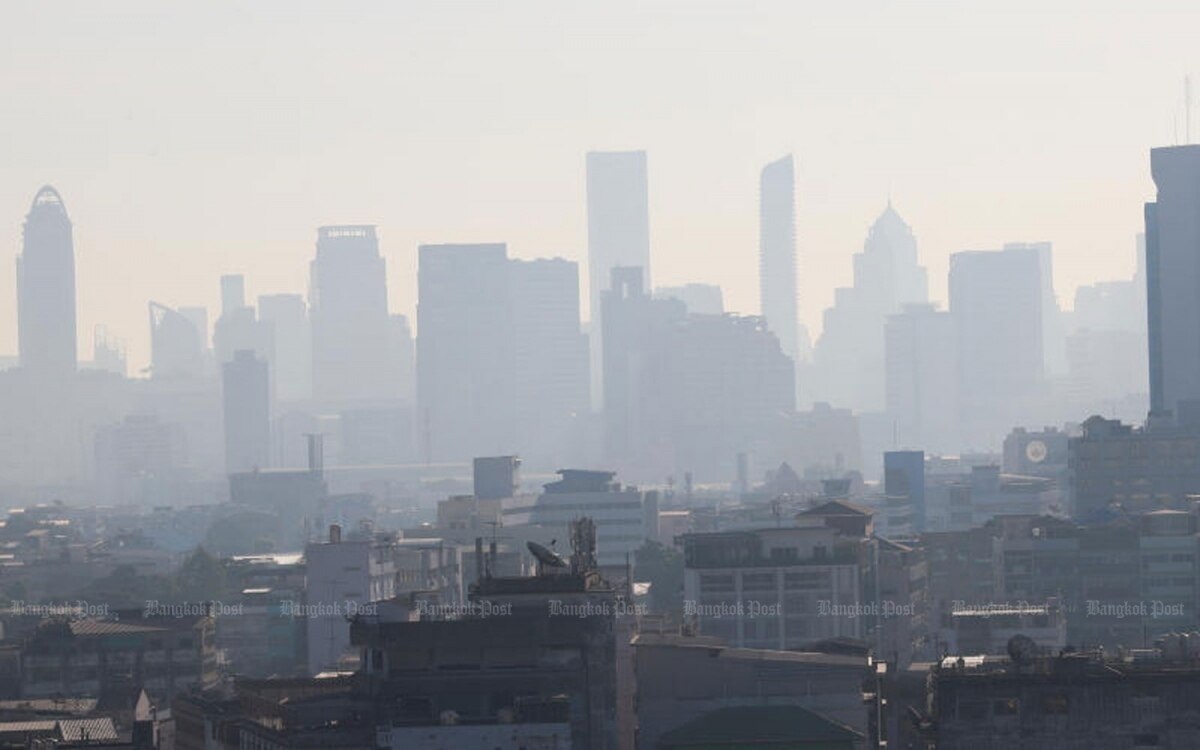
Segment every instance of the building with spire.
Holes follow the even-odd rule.
[[[824,312],[822,335],[814,350],[813,394],[816,400],[861,412],[875,412],[883,410],[885,399],[884,358],[884,333],[887,317],[902,311],[906,305],[928,303],[927,271],[918,262],[916,240],[909,225],[901,218],[890,203],[870,228],[863,251],[853,257],[854,286],[835,289],[835,303]]]

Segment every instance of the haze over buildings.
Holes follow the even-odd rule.
[[[103,739],[125,747],[580,748],[984,746],[991,734],[1034,742],[1193,747],[1200,649],[1200,146],[1191,145],[1191,79],[1169,94],[1159,84],[1192,55],[1200,10],[928,0],[900,7],[642,3],[343,7],[291,2],[171,10],[134,3],[106,13],[90,5],[6,10],[0,76],[10,132],[0,143],[0,198],[16,263],[1,267],[0,386],[0,746],[45,747]],[[1147,124],[1179,100],[1173,138]]]

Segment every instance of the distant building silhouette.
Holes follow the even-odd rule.
[[[240,275],[224,275],[220,278],[222,307],[221,313],[214,325],[213,344],[218,366],[231,361],[235,352],[241,350],[252,350],[258,356],[270,362],[274,354],[270,326],[261,324],[254,308],[246,305],[244,277]]]
[[[311,264],[309,300],[312,330],[313,392],[317,401],[337,403],[395,398],[397,385],[389,363],[389,318],[384,259],[380,256],[375,227],[368,225],[350,226],[327,226],[319,228],[316,255]]]
[[[518,446],[524,456],[540,465],[559,466],[574,459],[571,449],[580,424],[590,412],[588,342],[581,330],[578,263],[560,259],[509,260],[510,288],[513,317],[515,368],[515,388]]]
[[[881,411],[884,405],[885,391],[884,364],[884,327],[887,316],[900,312],[906,304],[928,302],[927,272],[917,261],[917,245],[911,229],[890,204],[870,228],[863,252],[854,255],[854,286],[835,290],[835,304],[825,311],[823,331],[814,351],[814,399],[857,411]]]
[[[504,243],[480,244],[423,245],[419,248],[417,369],[418,373],[418,442],[427,461],[465,460],[477,455],[515,454],[515,361],[512,306],[507,251]]]
[[[152,301],[148,303],[151,334],[151,376],[156,379],[169,378],[190,378],[202,376],[204,367],[204,340],[194,321],[179,311]]]
[[[1200,402],[1200,144],[1151,149],[1151,170],[1157,189],[1156,201],[1145,205],[1149,348],[1149,366],[1151,409],[1153,413],[1178,412],[1188,402]]]
[[[589,334],[590,338],[593,406],[599,406],[603,395],[602,376],[602,296],[609,283],[611,270],[618,266],[641,267],[643,272],[644,291],[651,289],[647,160],[645,151],[589,152],[586,159],[587,177],[588,247],[590,306]]]
[[[885,334],[886,407],[892,428],[891,444],[895,447],[919,447],[942,453],[953,454],[959,449],[959,366],[957,353],[958,343],[954,320],[950,313],[937,310],[933,304],[912,304],[887,319]]]
[[[677,299],[685,304],[689,313],[712,315],[721,315],[725,312],[722,289],[718,284],[688,283],[683,285],[659,287],[654,289],[653,294],[654,299]]]
[[[784,352],[795,362],[799,362],[798,302],[797,283],[795,197],[793,157],[789,154],[765,166],[760,177],[760,292],[761,312],[769,327],[779,339]]]
[[[222,366],[222,395],[225,443],[226,471],[231,474],[269,467],[270,457],[270,402],[268,364],[249,350],[237,350],[230,361]]]
[[[273,366],[273,377],[276,398],[280,401],[302,401],[312,397],[312,335],[305,301],[301,294],[274,294],[258,296],[258,314],[261,324],[268,329],[268,335],[272,345],[272,351],[269,359]]]
[[[392,368],[397,380],[397,397],[404,406],[411,408],[415,406],[416,396],[416,342],[407,316],[400,314],[392,314],[390,318],[389,334],[390,338],[390,353],[393,359]]]
[[[37,378],[62,378],[74,372],[77,364],[75,264],[72,225],[61,197],[52,186],[44,186],[36,194],[24,224],[22,252],[17,261],[19,355],[21,366]]]
[[[654,300],[645,293],[638,268],[619,267],[612,270],[612,287],[604,296],[605,441],[606,459],[638,480],[695,470],[705,482],[733,475],[736,456],[745,446],[762,442],[795,411],[793,364],[760,316],[691,315],[677,299]]]
[[[1044,379],[1041,261],[1037,249],[1016,246],[999,251],[976,251],[955,253],[950,258],[949,281],[950,312],[955,319],[958,341],[960,413],[963,421],[963,438],[971,448],[998,447],[1011,428],[1027,421],[1036,421]]]

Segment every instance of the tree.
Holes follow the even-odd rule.
[[[217,600],[227,595],[227,579],[225,570],[219,560],[205,550],[203,546],[198,546],[184,561],[172,580],[172,593],[175,600],[183,602],[203,602]]]
[[[657,542],[648,541],[635,552],[635,578],[640,581],[647,581],[651,583],[649,607],[653,614],[681,615],[683,606],[683,594],[684,562],[682,553],[674,547],[665,546]]]

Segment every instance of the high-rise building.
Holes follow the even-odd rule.
[[[194,321],[179,311],[151,301],[149,307],[151,334],[151,376],[156,379],[196,378],[204,373],[204,340]]]
[[[309,301],[312,331],[313,393],[318,401],[340,403],[395,398],[397,385],[390,366],[388,303],[384,259],[380,256],[375,227],[368,225],[352,226],[328,226],[319,228],[316,256],[311,264]]]
[[[952,454],[958,451],[958,379],[957,336],[952,315],[929,304],[911,304],[899,313],[888,317],[885,332],[886,409],[892,424],[893,447],[918,447],[940,453]]]
[[[1014,243],[1005,243],[1003,250],[1028,250],[1036,253],[1039,263],[1041,286],[1041,301],[1043,352],[1044,371],[1047,376],[1064,375],[1067,369],[1065,342],[1066,330],[1054,287],[1053,270],[1053,248],[1050,242]]]
[[[403,405],[411,407],[415,404],[416,394],[416,345],[408,317],[401,314],[392,314],[390,318],[390,349],[393,360],[393,368],[398,380],[397,396]]]
[[[761,445],[778,425],[795,411],[795,382],[792,362],[782,351],[779,342],[760,316],[692,315],[678,299],[653,299],[643,291],[640,268],[614,268],[612,286],[604,295],[604,417],[606,458],[636,481],[694,470],[705,482],[733,474],[736,455],[751,445]]]
[[[602,374],[602,293],[608,286],[612,268],[619,266],[630,266],[643,268],[643,291],[651,289],[647,160],[645,151],[623,152],[589,152],[586,159],[587,181],[589,286],[590,297],[591,387],[593,406],[600,406],[603,397]]]
[[[270,455],[270,393],[268,364],[249,350],[237,350],[230,361],[222,366],[222,395],[225,443],[226,471],[231,474],[269,467]]]
[[[557,259],[509,260],[516,371],[515,388],[518,445],[522,454],[536,465],[561,466],[573,459],[570,451],[576,426],[583,421],[589,409],[588,342],[581,330],[578,265],[570,260]]]
[[[906,304],[928,302],[927,272],[917,261],[917,244],[911,229],[890,204],[870,228],[863,252],[854,255],[854,286],[835,290],[835,304],[825,311],[823,333],[814,350],[814,399],[857,411],[880,411],[885,400],[884,356],[884,329],[887,316],[900,312]]]
[[[478,455],[515,454],[515,357],[509,263],[504,243],[422,245],[419,249],[417,366],[418,402],[417,427],[418,443],[426,460],[465,460]]]
[[[884,491],[889,507],[895,500],[911,508],[914,531],[924,531],[926,524],[926,509],[924,452],[920,450],[885,451],[884,458]]]
[[[958,336],[959,390],[964,439],[969,447],[998,447],[1011,428],[1022,423],[1036,420],[1044,375],[1041,261],[1035,248],[1011,247],[1000,251],[975,251],[955,253],[950,258],[949,283],[950,311],[954,318]]]
[[[298,294],[275,294],[258,296],[258,315],[262,324],[269,329],[269,336],[273,345],[270,360],[272,365],[276,398],[281,401],[299,401],[309,399],[312,394],[312,337],[305,300]]]
[[[1151,149],[1151,170],[1157,189],[1156,201],[1145,205],[1147,302],[1148,310],[1150,398],[1152,413],[1177,412],[1185,402],[1200,402],[1200,144]]]
[[[52,186],[44,186],[37,192],[25,221],[22,252],[17,261],[19,352],[21,366],[39,379],[64,377],[75,371],[77,364],[75,265],[72,225],[60,195]]]
[[[665,383],[669,378],[665,345],[668,330],[684,323],[687,313],[685,304],[675,299],[654,300],[646,292],[641,267],[616,267],[611,272],[611,287],[603,293],[603,406],[606,458],[619,463],[634,455],[648,456],[656,442],[663,436],[670,418],[670,409],[665,400]]]
[[[220,315],[214,324],[213,343],[217,363],[221,365],[232,360],[235,351],[250,350],[270,363],[274,353],[270,327],[259,322],[255,309],[246,304],[244,276],[240,275],[223,275],[220,280],[222,306]]]
[[[760,295],[761,313],[766,319],[768,327],[776,333],[785,354],[797,362],[799,353],[797,275],[795,235],[795,197],[793,157],[789,154],[765,166],[760,176]]]

